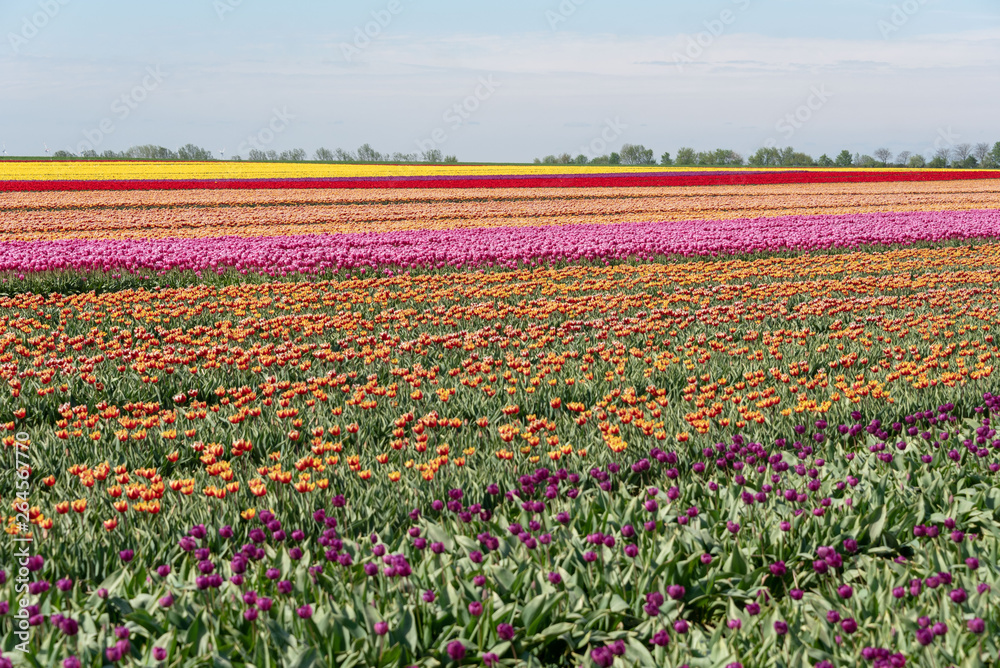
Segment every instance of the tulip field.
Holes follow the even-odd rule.
[[[0,666],[320,667],[560,666],[732,668],[992,666],[1000,662],[1000,183],[997,173],[961,170],[734,170],[714,169],[69,162],[0,162],[0,431],[6,468],[0,479]]]

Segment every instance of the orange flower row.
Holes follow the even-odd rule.
[[[807,188],[784,186],[605,189],[508,189],[473,191],[334,191],[265,191],[206,193],[183,191],[172,192],[62,193],[57,197],[28,193],[0,195],[0,240],[146,238],[201,238],[231,235],[248,237],[369,231],[380,232],[421,229],[459,229],[504,226],[527,226],[635,222],[654,220],[733,219],[795,215],[836,214],[925,210],[935,211],[1000,208],[1000,180],[906,184],[905,188],[893,183],[812,185]]]

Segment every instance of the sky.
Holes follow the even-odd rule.
[[[1000,142],[1000,4],[995,0],[510,0],[499,2],[456,0],[174,0],[165,3],[124,0],[1,0],[0,7],[0,139],[8,155],[45,155],[45,151],[122,150],[136,144],[157,144],[173,149],[191,142],[226,157],[261,150],[356,148],[365,142],[384,153],[436,150],[464,161],[528,162],[548,154],[602,155],[630,143],[673,154],[684,145],[700,150],[729,148],[748,156],[761,146],[791,146],[810,154],[869,153],[880,147],[932,156],[936,149],[960,143]]]

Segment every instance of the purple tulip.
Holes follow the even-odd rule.
[[[454,661],[460,661],[465,658],[467,650],[461,641],[456,640],[451,642],[447,646],[447,652],[450,658]]]
[[[502,623],[496,626],[496,629],[499,640],[508,641],[512,640],[515,634],[514,627],[506,623]]]
[[[614,662],[614,656],[607,646],[591,649],[591,659],[595,665],[601,668],[610,668]]]

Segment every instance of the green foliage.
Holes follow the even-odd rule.
[[[697,155],[694,149],[689,147],[683,147],[678,150],[674,163],[679,166],[685,166],[694,165],[697,159]]]
[[[484,652],[496,653],[504,666],[587,665],[592,649],[622,641],[617,666],[751,666],[858,665],[860,647],[890,648],[914,664],[990,665],[998,654],[1000,525],[994,414],[975,411],[994,379],[968,377],[949,387],[941,374],[994,363],[995,291],[983,290],[957,310],[949,300],[975,272],[951,272],[939,261],[902,284],[866,265],[841,278],[832,267],[817,276],[752,274],[754,300],[734,299],[736,287],[704,271],[631,283],[622,305],[609,306],[610,280],[588,271],[545,282],[549,267],[512,276],[489,271],[438,282],[447,272],[421,271],[398,283],[336,277],[321,287],[305,276],[281,282],[239,276],[108,278],[104,289],[134,290],[129,307],[114,317],[68,274],[47,286],[81,293],[66,309],[41,288],[5,308],[6,386],[0,396],[0,421],[31,434],[32,500],[53,523],[32,546],[46,559],[38,575],[54,585],[34,598],[45,617],[18,665],[58,666],[69,653],[99,667],[119,625],[130,631],[129,665],[156,665],[154,647],[168,651],[167,666],[481,666]],[[825,412],[764,410],[765,420],[688,435],[690,412],[725,401],[735,420],[771,387],[786,401],[827,383],[845,394]],[[330,486],[303,493],[269,479],[265,497],[251,496],[248,484],[280,460],[288,470],[314,453],[317,442],[341,442],[340,463],[305,470]],[[160,514],[114,511],[110,489],[135,484],[151,466],[165,482],[194,478],[198,489],[191,497],[167,487]],[[121,441],[114,433],[123,418],[146,413],[148,403],[174,411],[178,431],[197,425],[198,437],[168,438],[165,423],[149,427],[142,440]],[[210,349],[217,366],[189,374],[183,361],[152,383],[132,353],[162,351],[161,361],[198,353]],[[232,560],[265,524],[239,515],[244,508],[275,511],[285,538],[267,532],[237,585]],[[220,443],[238,489],[223,500],[203,495],[205,485],[222,485],[194,444]],[[96,414],[101,401],[123,409],[101,425],[102,436],[61,438],[81,406]],[[425,482],[404,464],[423,434],[430,453],[447,443],[451,460]],[[132,476],[87,487],[69,465],[103,461]],[[274,359],[266,376],[235,363],[265,333]],[[267,411],[235,424],[239,388],[273,399]],[[924,616],[950,629],[925,649],[914,638]],[[0,599],[16,605],[13,551],[6,551]],[[406,558],[410,574],[391,578],[374,544]],[[197,524],[205,524],[204,559],[178,543]],[[199,585],[204,560],[227,579],[219,588]],[[199,285],[184,302],[158,301],[185,281]],[[891,385],[866,383],[884,363],[901,374]],[[54,612],[76,620],[79,634],[65,637],[50,617]],[[56,502],[88,497],[86,513],[52,511]],[[897,330],[870,326],[889,309],[902,311]],[[5,652],[12,653],[13,614],[0,617]],[[612,427],[630,445],[619,454],[605,446]],[[364,481],[343,462],[352,454],[374,477]],[[457,641],[469,650],[463,664],[449,659],[448,644]],[[2,477],[0,491],[5,507],[14,496],[13,476]],[[243,601],[249,589],[274,601],[270,609]],[[855,633],[827,620],[830,610],[857,623]],[[253,443],[251,451],[233,456],[227,446],[242,437]],[[553,295],[579,283],[578,297],[558,302]],[[553,462],[546,454],[572,442],[574,451]],[[646,608],[651,592],[665,597],[653,616]],[[295,301],[295,293],[315,287],[316,301]],[[86,382],[75,372],[88,364],[97,382]],[[288,434],[296,417],[304,420],[299,440]],[[515,445],[501,439],[500,425],[511,425]],[[671,637],[666,647],[650,643],[661,629]],[[319,508],[338,525],[321,525],[313,514]],[[409,477],[392,483],[386,472],[397,467]],[[68,575],[75,583],[64,593],[53,584]],[[482,327],[472,325],[487,307],[492,318]],[[112,532],[100,523],[112,515],[121,519]],[[608,278],[631,268],[623,262],[608,269]],[[499,624],[512,624],[513,638],[502,638]],[[312,329],[330,314],[337,326]],[[513,451],[512,461],[494,456],[501,447]],[[359,430],[331,433],[354,421]],[[893,404],[873,394],[891,390]],[[434,500],[459,503],[436,510]],[[445,401],[435,391],[457,390]],[[978,617],[985,632],[969,630]]]
[[[211,151],[207,149],[189,143],[180,148],[177,153],[178,159],[186,161],[206,161],[213,160],[213,155]]]
[[[648,149],[640,144],[637,145],[625,143],[620,150],[621,164],[628,165],[653,165],[655,162],[652,149]]]

